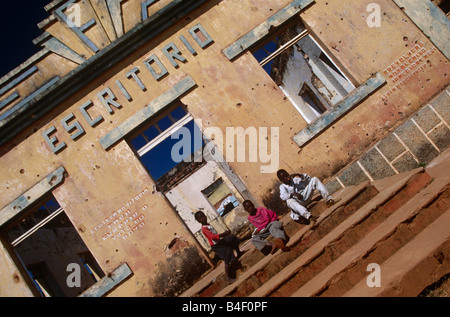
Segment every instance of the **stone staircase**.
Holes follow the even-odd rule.
[[[247,251],[240,260],[242,267],[237,270],[237,281],[230,285],[226,282],[222,263],[180,296],[182,297],[270,297],[349,296],[353,297],[368,296],[418,296],[428,287],[450,273],[450,149],[441,154],[425,168],[420,168],[380,180],[347,187],[335,193],[334,197],[340,200],[328,209],[322,200],[314,201],[311,212],[320,218],[314,226],[295,223],[286,215],[281,219],[290,238],[291,251],[265,255],[256,249],[248,241],[240,248]],[[380,286],[370,287],[367,281],[372,272],[368,267],[374,263],[378,267]]]

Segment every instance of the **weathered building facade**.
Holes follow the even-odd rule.
[[[83,295],[134,296],[176,296],[214,265],[192,214],[203,209],[218,228],[240,234],[247,229],[241,202],[247,198],[261,204],[276,198],[276,169],[307,172],[325,180],[331,191],[365,179],[385,177],[428,162],[449,144],[450,113],[448,104],[449,24],[444,7],[427,0],[258,0],[55,0],[45,7],[50,17],[38,24],[44,33],[33,42],[43,49],[0,80],[0,227],[1,237],[0,296],[72,296]]]

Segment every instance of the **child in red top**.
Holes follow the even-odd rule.
[[[244,209],[249,213],[248,220],[256,227],[252,236],[252,243],[260,250],[267,246],[271,246],[271,253],[274,254],[279,249],[285,252],[291,250],[286,245],[288,238],[283,228],[283,225],[274,211],[261,207],[255,208],[254,204],[249,200],[245,200],[243,203]],[[271,235],[275,238],[275,244],[272,244],[265,240]]]
[[[234,282],[235,278],[230,270],[232,266],[243,253],[239,249],[239,244],[240,240],[228,230],[220,234],[218,234],[214,227],[211,226],[207,221],[207,217],[202,211],[198,211],[195,215],[195,219],[202,225],[202,232],[207,239],[212,249],[224,262],[225,268],[225,272],[227,280],[230,284]],[[238,254],[235,257],[233,250]]]

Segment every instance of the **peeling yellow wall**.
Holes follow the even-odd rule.
[[[230,62],[221,51],[290,2],[265,0],[255,1],[211,1],[151,40],[105,72],[38,121],[34,123],[1,149],[0,166],[1,209],[61,165],[69,173],[64,182],[52,192],[63,208],[104,271],[109,273],[125,261],[133,272],[132,278],[116,289],[110,296],[148,296],[174,294],[167,282],[177,269],[189,270],[189,260],[197,261],[207,268],[206,260],[196,241],[163,196],[152,191],[154,183],[125,139],[105,152],[98,140],[187,75],[193,78],[197,86],[180,99],[195,119],[201,119],[203,129],[216,126],[225,132],[227,127],[279,127],[280,168],[311,173],[323,178],[331,176],[412,113],[447,84],[448,61],[392,1],[378,0],[383,10],[382,28],[369,28],[366,23],[368,1],[331,1],[319,0],[300,15],[311,33],[357,86],[376,72],[383,73],[386,68],[420,42],[427,51],[434,50],[425,63],[427,67],[406,86],[387,97],[382,98],[395,84],[387,77],[387,84],[301,150],[291,138],[308,125],[249,52]],[[227,162],[255,198],[260,202],[275,180],[275,174],[262,174],[259,168],[267,163]],[[142,226],[124,240],[122,235],[113,240],[104,221],[134,198],[139,197],[127,207]],[[183,35],[195,44],[187,31],[200,22],[215,42],[203,49],[196,44],[197,55],[193,57],[178,38]],[[143,62],[154,53],[163,62],[170,74],[158,81],[154,79]],[[162,53],[162,46],[174,42],[188,61],[174,68]],[[128,1],[123,5],[125,30],[131,29],[138,22],[139,1]],[[74,141],[61,125],[61,120],[71,113],[84,129],[86,133]],[[111,88],[122,107],[109,114],[96,94],[107,87]],[[55,155],[41,136],[52,125],[58,130],[52,136],[68,145]],[[89,127],[78,108],[89,100],[94,103],[88,112],[93,119],[100,115],[105,119],[94,127]],[[14,266],[2,257],[2,261],[9,263],[0,267],[2,285],[12,285]],[[145,91],[124,75],[135,67],[139,69],[138,76],[146,87]],[[9,289],[7,294],[14,296],[32,296],[21,283]],[[133,99],[129,102],[114,83],[119,79]],[[176,238],[181,251],[172,253],[166,247]],[[44,69],[53,67],[54,56],[38,64]],[[105,35],[97,40],[100,48],[107,44]],[[66,64],[62,63],[60,76],[67,73]],[[78,52],[89,57],[89,53],[80,46]],[[157,6],[162,6],[170,1],[159,1]],[[54,29],[62,36],[64,31]]]
[[[343,70],[359,84],[365,81],[374,73],[378,72],[385,76],[387,83],[376,93],[315,139],[299,154],[297,168],[326,178],[336,172],[391,130],[416,111],[426,102],[449,83],[448,74],[450,67],[447,58],[440,53],[428,39],[391,0],[377,1],[381,9],[381,27],[368,27],[367,20],[371,11],[366,10],[371,1],[318,1],[301,15],[307,26],[333,57],[343,66]],[[414,48],[419,43],[431,54],[419,64],[425,69],[398,90],[387,97],[383,96],[397,85],[385,70]]]

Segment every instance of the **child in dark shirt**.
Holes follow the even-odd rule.
[[[225,271],[226,276],[227,280],[230,284],[234,282],[235,278],[230,275],[232,275],[230,271],[231,267],[243,253],[239,249],[239,244],[240,240],[228,230],[220,234],[218,234],[214,227],[213,227],[208,223],[206,215],[201,211],[195,212],[195,218],[202,226],[202,232],[207,239],[213,251],[224,261]],[[235,257],[233,250],[237,253]]]

